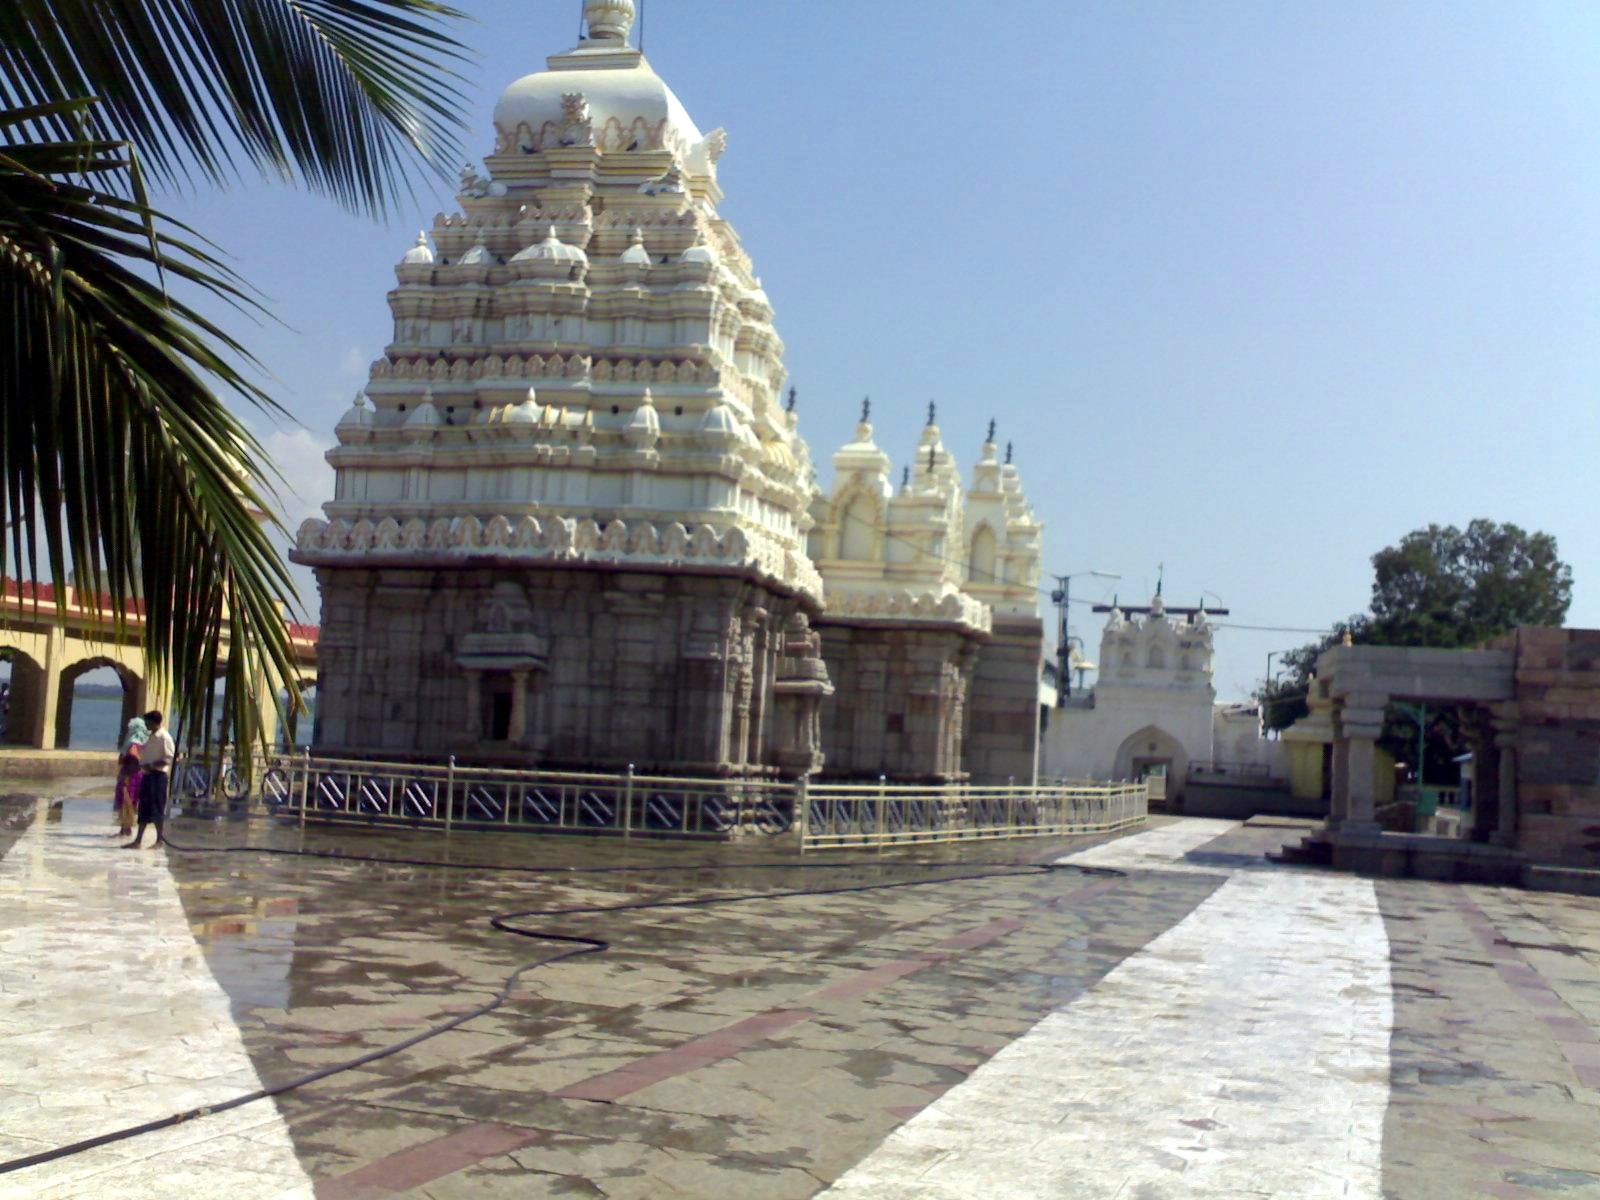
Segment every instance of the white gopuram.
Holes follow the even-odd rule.
[[[792,413],[780,404],[786,376],[771,306],[733,229],[717,212],[723,132],[703,133],[630,40],[633,0],[588,0],[582,43],[506,89],[495,110],[495,145],[485,174],[463,169],[459,212],[439,215],[397,266],[393,340],[338,428],[336,498],[299,532],[294,558],[315,568],[322,599],[318,752],[437,760],[450,753],[481,761],[762,775],[813,770],[819,763],[817,708],[830,689],[810,623],[821,611],[822,583],[805,550],[814,473]]]

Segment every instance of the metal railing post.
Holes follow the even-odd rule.
[[[444,801],[444,829],[447,835],[451,832],[453,815],[453,801],[456,765],[456,757],[451,755],[448,761],[445,796]]]
[[[306,824],[311,772],[310,757],[310,751],[308,746],[303,753],[300,799],[299,828],[303,831]]]
[[[803,774],[795,782],[793,790],[793,803],[795,807],[796,821],[800,837],[800,850],[803,855],[808,849],[810,817],[809,805],[808,778]]]
[[[879,793],[877,801],[876,839],[879,852],[883,851],[885,845],[886,827],[886,793],[887,779],[886,774],[880,774],[879,783]]]
[[[625,839],[631,839],[633,823],[632,818],[632,810],[634,787],[635,764],[630,762],[627,767],[626,778],[623,800],[623,834]],[[685,805],[685,814],[687,814],[687,799]]]

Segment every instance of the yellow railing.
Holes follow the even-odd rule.
[[[1115,831],[1143,823],[1148,817],[1149,790],[1145,783],[1072,782],[1024,787],[987,787],[958,784],[919,786],[880,784],[811,784],[800,806],[800,840],[802,849],[894,846],[976,840],[1088,834]]]
[[[959,841],[1104,833],[1142,824],[1148,816],[1147,784],[1068,782],[1019,787],[821,783],[606,773],[566,772],[397,763],[276,753],[246,773],[253,796],[283,819],[470,830],[509,829],[548,832],[721,839],[737,836],[789,837],[801,851],[824,848],[874,848]],[[213,777],[221,781],[222,768],[212,766]]]

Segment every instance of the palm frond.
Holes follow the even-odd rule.
[[[264,682],[271,696],[294,675],[283,599],[294,594],[285,568],[256,513],[265,509],[262,448],[211,384],[269,412],[277,406],[243,374],[250,357],[227,334],[151,280],[157,268],[205,293],[249,307],[253,298],[208,249],[132,194],[130,151],[118,142],[80,140],[6,145],[0,153],[0,329],[0,513],[12,536],[0,544],[0,574],[16,565],[28,578],[74,579],[80,592],[100,596],[119,625],[142,607],[145,648],[157,689],[171,696],[179,724],[202,742],[209,736],[208,714],[225,629],[229,640],[224,728],[240,740],[257,741],[264,730],[257,684]],[[0,128],[17,117],[0,113]]]
[[[419,163],[442,175],[455,163],[464,104],[457,67],[467,52],[443,27],[463,14],[434,0],[6,0],[0,7],[0,105],[22,110],[90,96],[98,98],[103,121],[96,133],[108,140],[131,140],[155,174],[169,183],[196,173],[215,182],[233,178],[243,163],[272,176],[301,181],[351,209],[382,213],[399,197],[409,168]],[[77,132],[59,118],[35,118],[48,138],[71,139]]]

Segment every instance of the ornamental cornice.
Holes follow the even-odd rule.
[[[592,379],[598,382],[630,382],[658,385],[680,384],[701,387],[716,386],[723,381],[722,372],[715,364],[671,359],[660,361],[593,357],[576,353],[570,356],[510,355],[489,354],[482,357],[380,359],[371,365],[371,380],[412,380],[432,382],[491,380]]]
[[[835,589],[829,591],[824,610],[824,618],[843,618],[901,623],[911,621],[961,625],[982,633],[992,632],[994,614],[988,605],[961,592],[916,591],[905,589],[846,592]]]
[[[760,529],[734,526],[722,532],[703,522],[690,529],[681,523],[611,520],[603,527],[593,519],[494,515],[485,520],[471,515],[427,521],[415,517],[402,523],[389,516],[378,521],[306,520],[297,533],[293,559],[311,566],[380,566],[387,560],[403,561],[468,559],[485,556],[555,565],[589,562],[657,568],[698,567],[753,573],[821,603],[823,594],[822,579],[805,555]]]

